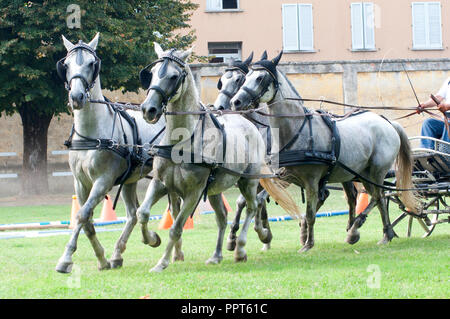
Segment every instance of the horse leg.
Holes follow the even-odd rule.
[[[222,249],[224,236],[227,224],[227,211],[222,199],[222,193],[217,195],[208,196],[209,201],[215,212],[216,221],[218,226],[218,235],[216,247],[213,256],[209,258],[206,262],[206,264],[217,264],[221,262],[223,258],[222,253]]]
[[[163,255],[156,265],[151,269],[151,272],[161,272],[168,267],[170,260],[171,254],[176,242],[180,240],[182,235],[184,225],[190,215],[195,209],[202,194],[204,188],[199,188],[198,190],[191,192],[189,197],[183,199],[183,204],[180,211],[173,224],[169,231],[169,240]]]
[[[247,239],[247,235],[248,229],[252,219],[257,213],[258,208],[257,193],[257,186],[258,181],[245,179],[239,179],[238,184],[239,188],[242,194],[245,198],[247,203],[246,217],[241,231],[237,240],[237,244],[235,250],[235,261],[238,262],[247,261],[247,256],[246,252],[244,248],[246,244]],[[260,237],[266,238],[267,234],[267,230],[265,230],[266,234],[264,234],[264,230],[260,221],[260,219],[257,226],[255,220],[255,229]]]
[[[379,209],[383,225],[383,238],[377,243],[380,245],[386,244],[390,242],[394,237],[398,237],[396,233],[395,233],[391,224],[390,221],[387,205],[387,201],[383,191],[382,190],[378,190],[379,195],[378,204],[378,209]]]
[[[82,226],[80,223],[77,223],[75,228],[74,228],[70,239],[67,245],[63,254],[59,260],[55,269],[57,271],[63,273],[70,273],[73,265],[72,256],[75,252],[77,248],[77,243],[78,239]],[[77,200],[78,200],[80,207],[83,207],[89,195],[89,189],[83,185],[75,179],[74,183]],[[80,210],[77,214],[76,219],[79,219]]]
[[[371,197],[371,199],[367,207],[355,218],[353,223],[351,227],[348,231],[347,233],[346,242],[350,244],[354,244],[359,241],[360,237],[360,233],[358,229],[363,225],[368,215],[373,208],[374,208],[378,201],[373,197]]]
[[[76,241],[82,227],[93,248],[98,261],[98,270],[110,269],[110,264],[104,256],[104,250],[97,238],[96,235],[95,229],[92,222],[93,209],[104,199],[107,192],[111,187],[112,182],[100,179],[95,181],[88,198],[77,214],[77,225],[74,231],[64,254],[59,261],[55,269],[60,272],[70,272],[71,265],[71,254],[76,250]]]
[[[237,209],[235,215],[235,217],[232,223],[230,229],[231,227],[230,233],[227,240],[227,247],[226,245],[227,250],[232,251],[235,249],[236,245],[236,238],[237,238],[236,234],[239,229],[240,219],[242,211],[246,206],[246,202],[244,197],[241,194],[236,201]]]
[[[137,216],[141,225],[142,239],[143,243],[152,247],[157,247],[161,244],[161,240],[157,233],[152,231],[148,231],[148,222],[149,220],[151,207],[162,197],[168,193],[165,187],[162,182],[156,179],[152,179],[149,185],[143,202],[137,210]]]
[[[175,194],[171,194],[170,196],[171,210],[174,221],[176,219],[180,212],[180,206],[181,202],[179,197]],[[182,238],[180,237],[178,241],[175,242],[174,249],[174,254],[172,260],[173,262],[180,261],[184,261],[184,254],[182,251]],[[183,226],[184,228],[184,223]]]
[[[318,193],[318,182],[314,187],[314,183],[311,183],[306,189],[307,203],[306,216],[303,216],[301,223],[302,231],[301,238],[305,235],[304,233],[306,229],[306,238],[304,241],[303,247],[299,250],[300,253],[305,252],[311,249],[314,245],[314,226],[316,215],[317,210],[317,206],[319,202]]]
[[[259,192],[257,196],[258,206],[258,210],[255,219],[255,231],[259,232],[256,228],[257,224],[261,223],[261,228],[268,230],[263,232],[265,237],[259,237],[263,244],[262,251],[266,251],[270,249],[270,244],[273,237],[270,229],[270,225],[268,219],[266,204],[266,200],[268,196],[268,192],[264,190]]]
[[[118,268],[122,266],[123,262],[122,254],[126,248],[126,244],[132,231],[137,222],[136,211],[138,206],[136,190],[137,186],[137,182],[132,184],[127,184],[123,185],[122,194],[122,199],[124,200],[126,209],[127,216],[127,220],[124,228],[121,235],[115,245],[114,251],[112,256],[110,262],[112,268]]]
[[[352,226],[354,222],[355,218],[355,213],[357,198],[358,193],[356,188],[353,183],[354,182],[343,182],[342,184],[346,197],[347,202],[349,207],[349,217],[346,229],[347,233]]]

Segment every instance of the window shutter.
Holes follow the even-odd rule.
[[[362,3],[351,3],[351,19],[352,41],[352,46],[353,50],[364,49],[364,31],[363,29],[364,25],[363,20],[363,16]]]
[[[299,4],[298,7],[299,26],[300,40],[299,38],[300,44],[300,50],[314,50],[313,27],[312,4]]]
[[[423,48],[427,46],[426,15],[426,10],[425,3],[412,3],[413,27],[413,48]]]
[[[375,25],[374,16],[374,8],[373,3],[363,3],[364,27],[364,48],[367,49],[375,49],[375,32],[374,23]]]
[[[299,40],[298,19],[297,4],[282,4],[283,30],[283,49],[287,51],[293,50],[299,50]]]
[[[206,6],[207,10],[221,10],[222,8],[222,0],[207,0]]]
[[[429,46],[432,48],[442,48],[442,39],[441,16],[441,6],[439,2],[431,2],[427,3],[428,7],[428,14],[429,36]]]

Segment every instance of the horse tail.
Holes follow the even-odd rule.
[[[401,125],[395,122],[390,122],[396,130],[401,140],[401,144],[399,152],[397,156],[396,163],[396,184],[397,188],[404,189],[411,189],[415,187],[412,180],[412,173],[414,162],[413,163],[412,151],[409,139]],[[412,190],[400,192],[400,198],[402,202],[410,211],[414,213],[418,213],[420,206],[419,198],[418,193]]]
[[[269,194],[288,214],[294,218],[298,218],[301,216],[300,209],[295,202],[286,189],[290,184],[278,178],[264,178],[260,180],[260,184]],[[272,172],[268,166],[263,165],[261,169],[261,174],[272,174]]]

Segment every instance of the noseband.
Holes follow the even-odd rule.
[[[143,68],[140,72],[140,80],[142,85],[144,89],[156,91],[162,98],[162,102],[163,108],[173,98],[181,86],[184,82],[187,75],[186,69],[186,63],[181,59],[173,55],[174,50],[173,48],[170,52]],[[160,86],[156,85],[150,85],[152,80],[152,73],[148,70],[157,64],[162,62],[163,64],[158,74],[161,78],[165,76],[167,71],[167,66],[170,61],[175,62],[175,66],[180,73],[174,88],[170,94],[167,94]]]
[[[100,70],[101,62],[100,58],[97,56],[95,51],[88,45],[84,43],[80,40],[78,44],[74,46],[71,50],[69,50],[66,56],[58,61],[56,66],[58,75],[61,80],[64,81],[66,89],[69,91],[71,90],[71,81],[75,78],[81,79],[84,84],[85,88],[85,92],[88,93],[95,83],[95,81],[98,76]],[[73,52],[77,50],[83,50],[87,51],[94,56],[95,60],[94,65],[94,70],[91,83],[87,80],[85,76],[80,73],[75,74],[70,77],[70,79],[67,78],[67,67],[64,63],[65,59]],[[81,54],[80,56],[77,56],[77,63],[81,64],[82,62]]]
[[[261,97],[265,95],[269,89],[270,84],[273,83],[275,88],[275,91],[278,91],[279,87],[279,83],[277,78],[275,74],[267,68],[262,65],[258,64],[254,64],[251,68],[252,72],[258,70],[266,71],[267,72],[261,82],[260,86],[262,86],[262,89],[260,93],[258,93],[245,86],[242,86],[242,88],[246,93],[250,95],[251,99],[250,105],[251,104],[258,105],[261,98]]]

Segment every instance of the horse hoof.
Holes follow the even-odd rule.
[[[298,252],[299,253],[304,253],[308,251],[312,248],[312,246],[306,245],[302,247]]]
[[[264,244],[269,244],[272,240],[273,237],[271,231],[267,231],[267,233],[265,237],[263,238],[260,237],[260,241]]]
[[[153,244],[148,243],[150,244],[148,245],[152,247],[155,248],[159,247],[161,243],[161,239],[159,235],[156,233],[153,234],[156,236],[156,242]]]
[[[270,250],[270,243],[267,243],[262,245],[264,246],[261,248],[261,251],[266,251]]]
[[[382,240],[381,240],[376,244],[381,245],[386,245],[391,241],[388,237],[384,236]]]
[[[121,268],[123,265],[123,259],[117,259],[115,260],[110,260],[109,262],[112,269]]]
[[[349,235],[351,234],[349,234],[346,239],[346,241],[347,243],[352,245],[356,243],[360,240],[360,234],[358,233],[356,234]]]
[[[235,256],[235,262],[238,263],[243,262],[247,262],[247,254],[242,255],[244,256]]]
[[[149,271],[152,273],[160,273],[166,268],[168,267],[161,264],[158,264]]]
[[[223,258],[221,257],[213,257],[209,258],[206,262],[206,265],[216,265],[220,263],[221,263],[221,262]]]
[[[72,262],[62,262],[58,263],[55,269],[57,272],[62,273],[71,273],[73,264]]]
[[[182,261],[184,261],[184,254],[182,253],[178,254],[173,256],[173,262]]]
[[[98,266],[98,270],[100,271],[107,270],[111,269],[111,264],[108,260],[104,265],[99,264]]]
[[[234,250],[236,246],[236,241],[234,240],[230,241],[228,241],[227,244],[226,249],[229,251],[234,251]]]

